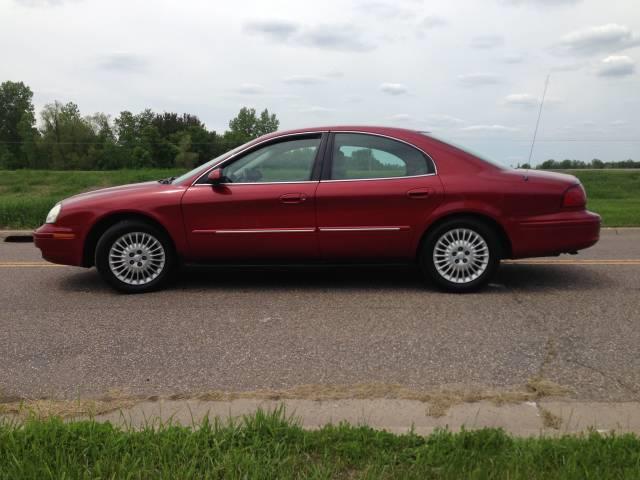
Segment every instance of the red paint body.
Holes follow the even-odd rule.
[[[126,215],[145,217],[162,226],[170,235],[178,255],[185,262],[214,261],[366,261],[415,260],[424,233],[435,223],[452,215],[473,214],[486,219],[498,227],[507,244],[506,256],[513,258],[551,255],[584,249],[596,243],[599,237],[600,217],[582,207],[564,208],[562,204],[565,191],[580,182],[573,176],[548,172],[501,169],[457,148],[415,131],[391,128],[361,127],[327,127],[275,133],[250,142],[247,148],[284,135],[291,136],[303,132],[360,132],[384,136],[408,143],[428,154],[436,164],[437,174],[367,180],[323,180],[303,182],[207,185],[192,185],[195,180],[212,169],[206,168],[177,184],[145,183],[106,189],[75,196],[63,201],[62,211],[55,224],[46,224],[35,231],[35,241],[44,258],[52,262],[80,266],[92,266],[96,237],[104,226]],[[316,161],[328,161],[328,153]]]

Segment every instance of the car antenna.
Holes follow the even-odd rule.
[[[541,100],[537,119],[534,131],[532,142],[528,159],[528,165],[530,166],[535,143],[538,129],[541,117],[544,102],[546,95],[550,77],[550,72],[546,78],[544,86],[543,94]],[[526,180],[529,178],[527,177],[524,179]]]

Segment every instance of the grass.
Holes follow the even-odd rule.
[[[30,229],[42,224],[48,211],[57,201],[80,192],[103,187],[158,179],[183,173],[178,170],[143,169],[139,170],[96,171],[38,171],[34,170],[0,171],[0,228]],[[618,171],[614,170],[596,171],[571,170],[567,172],[579,177],[587,191],[589,199],[588,207],[603,216],[603,225],[608,226],[640,226],[640,170],[632,170]]]
[[[598,213],[603,217],[603,225],[611,227],[634,226],[640,226],[640,170],[626,170],[622,171],[616,170],[570,170],[565,172],[573,175],[580,179],[587,192],[589,209]]]
[[[268,413],[261,411],[229,423],[206,419],[192,428],[152,423],[140,430],[118,428],[111,424],[92,421],[64,422],[59,419],[38,420],[30,419],[22,423],[0,423],[0,479],[115,478],[147,478],[286,479],[290,478],[449,479],[609,479],[638,478],[640,474],[640,439],[634,435],[602,435],[595,432],[584,436],[514,438],[500,430],[490,429],[453,433],[443,430],[424,437],[412,433],[397,435],[363,426],[329,425],[317,430],[305,430],[281,409]]]
[[[42,224],[48,212],[55,203],[65,198],[78,193],[94,189],[123,184],[159,179],[183,173],[184,171],[152,169],[142,169],[138,170],[92,171],[42,171],[34,170],[0,171],[0,228],[33,228]]]

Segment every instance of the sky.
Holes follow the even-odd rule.
[[[531,163],[536,164],[550,158],[613,161],[640,157],[640,0],[354,0],[311,2],[287,0],[252,1],[158,0],[0,0],[0,80],[23,81],[33,89],[36,109],[56,100],[76,102],[85,115],[100,111],[116,116],[122,110],[138,112],[144,109],[195,113],[209,128],[222,132],[242,105],[276,112],[282,129],[341,124],[386,125],[429,131],[512,166],[527,162],[546,79],[549,80]]]

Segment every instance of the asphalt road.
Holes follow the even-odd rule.
[[[640,400],[640,230],[605,230],[599,244],[579,255],[502,266],[494,284],[479,294],[460,295],[444,294],[423,283],[415,271],[408,268],[199,269],[186,271],[171,289],[151,294],[131,296],[116,294],[102,283],[95,270],[46,265],[33,245],[0,243],[0,396],[61,397],[95,396],[115,388],[134,394],[165,394],[219,390],[249,390],[315,384],[393,383],[411,387],[462,386],[510,387],[538,375],[574,389],[576,398],[588,400]]]

